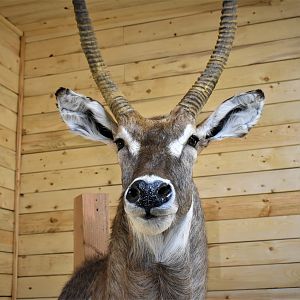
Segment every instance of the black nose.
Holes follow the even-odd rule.
[[[126,196],[126,200],[132,203],[134,203],[138,206],[144,208],[146,211],[150,211],[151,208],[158,207],[169,201],[172,197],[173,192],[171,185],[165,182],[159,180],[149,183],[142,180],[137,180],[129,187]]]
[[[65,94],[69,93],[70,90],[66,88],[62,87],[61,87],[55,92],[55,96],[57,97],[62,94],[65,93],[67,93]]]

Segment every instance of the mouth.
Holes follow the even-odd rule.
[[[147,211],[143,217],[143,218],[147,220],[157,218],[157,216],[156,216],[150,213],[152,212],[148,211]]]
[[[177,206],[169,207],[168,209],[158,208],[154,208],[147,210],[143,209],[139,207],[128,205],[130,206],[125,206],[125,210],[131,224],[135,230],[135,231],[140,232],[147,235],[154,235],[159,234],[163,232],[169,228],[174,221],[177,209]]]

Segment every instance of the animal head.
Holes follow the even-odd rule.
[[[236,26],[236,1],[224,1],[218,40],[214,51],[205,70],[177,106],[167,115],[148,119],[143,117],[136,111],[132,107],[112,80],[104,64],[95,39],[84,1],[78,0],[73,0],[76,18],[81,38],[81,43],[94,78],[114,117],[97,101],[64,88],[58,89],[56,93],[59,110],[63,119],[72,131],[92,140],[112,144],[117,152],[122,173],[123,196],[122,200],[127,217],[135,231],[148,235],[153,235],[161,233],[169,229],[176,220],[187,214],[191,207],[194,190],[194,186],[192,178],[192,170],[198,154],[210,141],[223,139],[229,137],[242,137],[255,125],[260,116],[264,101],[264,93],[260,90],[252,91],[235,96],[225,101],[205,120],[201,124],[196,124],[196,118],[213,90],[223,69],[230,51]]]

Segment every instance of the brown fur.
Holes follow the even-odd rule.
[[[56,94],[60,111],[64,120],[72,130],[92,139],[108,141],[110,135],[115,141],[123,139],[118,155],[122,173],[122,182],[123,190],[116,217],[113,224],[111,240],[107,257],[95,259],[87,263],[75,273],[64,289],[59,299],[64,300],[85,299],[147,299],[156,300],[179,299],[204,300],[206,295],[207,250],[203,212],[192,176],[192,171],[197,155],[211,140],[217,140],[229,137],[239,137],[247,133],[258,120],[261,114],[264,101],[263,91],[251,91],[229,99],[218,107],[210,117],[196,128],[194,118],[189,114],[181,110],[174,110],[169,116],[145,119],[133,112],[126,115],[116,125],[100,104],[62,87]],[[124,196],[134,180],[157,180],[167,182],[172,189],[172,198],[168,200],[169,205],[152,208],[153,218],[149,219],[143,209],[125,199]],[[196,137],[197,143],[193,143]]]
[[[127,119],[122,125],[142,144],[138,156],[130,155],[127,149],[121,150],[119,156],[122,172],[123,191],[125,191],[131,182],[136,178],[140,176],[153,174],[170,180],[174,186],[176,193],[176,200],[179,206],[174,224],[162,235],[167,235],[179,220],[186,215],[193,201],[193,209],[192,226],[187,245],[183,253],[173,258],[167,263],[157,262],[153,253],[136,235],[124,211],[123,197],[121,197],[116,217],[113,223],[111,240],[107,257],[102,260],[96,260],[92,263],[88,263],[75,273],[64,289],[59,299],[103,299],[205,299],[207,265],[206,242],[203,212],[201,208],[198,194],[192,179],[192,168],[195,160],[189,151],[196,151],[187,146],[183,151],[180,158],[174,157],[168,152],[168,146],[172,140],[180,136],[187,124],[195,122],[187,116],[181,115],[152,120],[138,119]],[[85,282],[86,286],[78,297],[74,290],[79,281]]]

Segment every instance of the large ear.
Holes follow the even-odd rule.
[[[113,141],[113,135],[116,131],[117,125],[109,114],[105,110],[103,106],[98,102],[82,95],[76,93],[68,89],[60,87],[56,92],[57,104],[62,118],[71,130],[86,138],[97,141],[108,143]]]
[[[220,140],[229,137],[241,137],[247,134],[250,130],[258,121],[260,117],[264,103],[264,93],[260,90],[255,90],[235,96],[223,102],[210,117],[197,127],[197,134],[200,140],[205,140],[208,142],[212,140]]]

